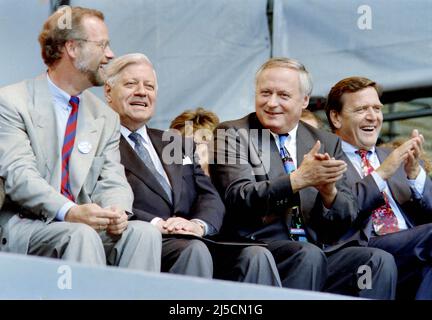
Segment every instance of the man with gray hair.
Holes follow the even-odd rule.
[[[133,194],[126,180],[119,153],[119,120],[117,115],[101,101],[85,89],[104,83],[103,68],[114,55],[110,48],[108,32],[101,11],[78,7],[64,7],[47,18],[39,37],[43,58],[49,70],[38,78],[0,88],[0,176],[4,178],[7,200],[0,214],[1,251],[52,257],[95,265],[113,265],[135,269],[160,272],[161,234],[155,227],[147,223],[135,221],[129,222],[127,213],[132,211]],[[60,22],[64,19],[71,19],[70,27],[64,27]]]
[[[284,58],[273,58],[264,63],[256,75],[255,112],[240,119],[220,124],[215,132],[214,151],[214,163],[209,165],[211,176],[227,208],[225,232],[267,242],[269,250],[273,253],[284,287],[313,290],[321,290],[364,297],[388,299],[394,297],[396,270],[392,256],[378,249],[356,247],[349,243],[340,242],[338,246],[332,246],[350,225],[357,212],[357,206],[345,181],[346,162],[340,160],[342,153],[340,140],[334,135],[314,128],[299,120],[303,111],[308,105],[312,89],[310,76],[303,65],[295,60]],[[371,286],[362,283],[361,278],[365,265],[370,271]]]
[[[153,223],[163,233],[162,256],[162,271],[167,272],[209,278],[216,277],[225,279],[270,285],[280,286],[280,279],[271,253],[262,246],[242,246],[221,247],[221,251],[215,248],[210,251],[201,237],[217,233],[222,223],[225,211],[224,205],[214,187],[199,165],[187,151],[186,144],[180,135],[173,133],[164,135],[164,131],[148,128],[146,124],[154,114],[158,88],[156,74],[152,64],[145,55],[136,53],[125,55],[113,60],[106,69],[107,79],[105,87],[106,102],[120,115],[122,137],[120,143],[121,159],[126,171],[126,175],[135,195],[133,210],[136,218]],[[168,150],[173,144],[179,156],[171,159]]]

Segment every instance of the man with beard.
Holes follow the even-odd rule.
[[[138,221],[129,222],[127,213],[132,211],[133,195],[121,165],[118,147],[120,134],[118,116],[100,100],[85,89],[103,84],[103,67],[114,56],[109,46],[108,30],[100,11],[78,7],[64,7],[48,18],[39,36],[43,60],[48,67],[47,73],[37,78],[8,86],[0,89],[0,175],[5,181],[6,202],[0,214],[0,225],[2,232],[0,247],[1,251],[51,257],[97,265],[107,264],[148,271],[160,271],[161,233],[149,223]]]

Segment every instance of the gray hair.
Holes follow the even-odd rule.
[[[150,65],[153,69],[154,74],[155,78],[155,89],[157,90],[158,85],[157,84],[157,79],[156,72],[150,59],[145,55],[141,53],[133,53],[129,54],[126,54],[122,56],[118,57],[114,59],[106,66],[105,71],[106,79],[106,83],[111,86],[114,86],[120,73],[127,67],[134,64],[145,64]]]
[[[276,57],[270,59],[263,64],[256,73],[255,80],[256,85],[259,77],[264,70],[274,68],[286,68],[296,70],[299,72],[300,89],[304,95],[310,97],[312,92],[313,86],[312,80],[311,76],[303,64],[298,61],[297,60],[283,57]]]

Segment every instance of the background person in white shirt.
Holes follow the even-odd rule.
[[[365,245],[383,249],[393,254],[398,267],[399,275],[398,297],[406,297],[416,291],[416,299],[432,299],[432,207],[432,183],[426,174],[420,163],[420,157],[423,151],[424,138],[415,128],[412,132],[410,139],[394,150],[376,147],[383,121],[382,104],[379,98],[380,90],[376,83],[366,78],[358,77],[351,77],[342,80],[335,84],[329,93],[326,108],[326,114],[332,129],[343,141],[342,146],[348,166],[347,179],[357,197],[360,211],[352,228],[345,236],[362,240]],[[386,220],[375,219],[374,210],[389,207]],[[370,167],[369,174],[365,168],[368,162]],[[367,159],[365,160],[359,155],[363,152]],[[395,218],[387,218],[394,213]]]

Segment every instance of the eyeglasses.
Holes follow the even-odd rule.
[[[97,41],[85,39],[80,38],[76,38],[72,40],[74,40],[86,42],[89,42],[94,43],[103,50],[110,46],[110,42],[109,40],[105,40]]]

